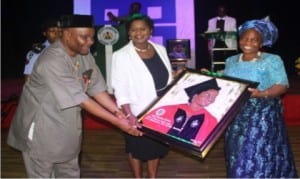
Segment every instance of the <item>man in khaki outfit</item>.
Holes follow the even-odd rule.
[[[89,50],[94,41],[93,17],[88,15],[67,15],[61,17],[62,38],[58,41],[50,45],[40,56],[34,68],[30,78],[24,86],[18,107],[9,131],[8,144],[13,147],[22,151],[24,161],[28,177],[49,178],[53,172],[54,176],[59,178],[80,177],[80,170],[78,162],[78,156],[81,149],[82,131],[82,125],[81,108],[104,120],[108,121],[122,130],[133,135],[138,136],[143,134],[136,127],[129,124],[124,115],[117,107],[106,91],[106,85],[99,69],[95,63],[95,61]]]

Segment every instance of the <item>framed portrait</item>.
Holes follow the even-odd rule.
[[[185,61],[191,58],[190,40],[188,39],[167,39],[167,50],[168,56],[171,61]]]
[[[252,87],[256,87],[259,83],[223,76],[215,73],[202,73],[198,71],[187,69],[181,74],[174,81],[166,90],[163,96],[154,101],[138,118],[142,125],[141,129],[146,135],[176,148],[182,149],[183,151],[197,156],[203,159],[218,139],[222,134],[246,101],[250,97],[250,93],[247,88]]]

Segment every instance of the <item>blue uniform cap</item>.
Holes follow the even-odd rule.
[[[41,28],[42,32],[44,32],[48,30],[49,28],[58,27],[59,27],[59,21],[55,19],[48,19],[42,23]]]

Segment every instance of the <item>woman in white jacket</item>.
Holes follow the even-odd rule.
[[[124,47],[113,53],[112,66],[112,85],[118,106],[121,107],[131,122],[137,123],[137,116],[151,104],[158,96],[162,94],[172,79],[172,71],[170,62],[164,47],[149,40],[153,30],[153,21],[147,16],[136,14],[135,13],[127,23],[127,29],[130,41]],[[156,178],[160,158],[166,155],[168,151],[168,146],[153,140],[145,136],[141,137],[136,137],[125,134],[126,151],[129,155],[129,161],[135,178],[142,178],[142,162],[147,161],[148,178]]]

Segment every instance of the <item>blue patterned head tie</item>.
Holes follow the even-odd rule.
[[[263,42],[263,46],[271,47],[276,41],[278,38],[278,30],[276,26],[267,18],[259,20],[251,20],[247,21],[240,26],[239,25],[238,31],[239,29],[239,36],[240,36],[246,31],[249,29],[254,29],[258,32],[259,32],[262,37]]]

